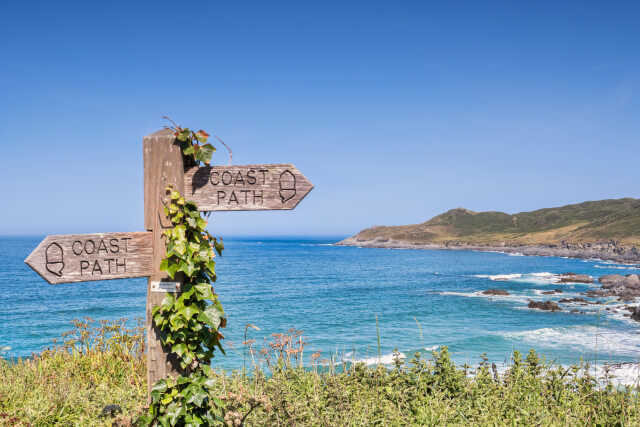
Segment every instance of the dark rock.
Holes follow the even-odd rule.
[[[599,282],[603,284],[603,289],[608,289],[615,288],[619,286],[624,286],[628,288],[635,289],[640,289],[640,276],[636,274],[631,274],[624,276],[615,274],[613,275],[607,275],[599,277]]]
[[[593,283],[594,281],[592,277],[588,275],[572,273],[561,273],[560,276],[560,283],[567,283],[571,282],[576,283]]]
[[[609,296],[609,293],[607,291],[603,290],[590,290],[586,292],[586,295],[590,297],[604,297]]]
[[[588,303],[588,301],[586,299],[582,298],[564,298],[560,300],[559,299],[558,303]]]
[[[636,306],[634,311],[631,315],[631,319],[635,320],[640,322],[640,305],[638,306]]]
[[[573,309],[569,312],[572,313],[582,313],[582,312],[576,309]]]
[[[620,293],[616,296],[618,296],[618,300],[624,302],[631,302],[635,300],[639,295],[639,293],[637,292],[627,292],[625,293]]]
[[[499,289],[490,289],[483,291],[482,294],[487,295],[510,295],[510,293],[505,290]]]
[[[562,308],[558,306],[557,302],[549,301],[540,302],[538,301],[531,301],[528,305],[529,308],[536,309],[551,311],[557,311],[562,310]]]
[[[543,295],[552,295],[558,293],[562,293],[564,292],[560,289],[553,289],[555,290],[547,291],[542,292]]]

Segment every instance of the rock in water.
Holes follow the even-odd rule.
[[[531,301],[528,305],[529,308],[536,309],[551,311],[561,311],[562,309],[556,302],[550,301],[538,302],[540,301]]]
[[[560,277],[560,283],[593,283],[594,281],[592,277],[588,275],[572,273],[563,273],[559,275]]]
[[[487,295],[510,295],[510,293],[505,290],[499,289],[490,289],[483,291],[482,294]]]
[[[577,297],[575,298],[564,298],[558,301],[558,303],[581,303],[588,304],[588,302],[586,299]]]
[[[638,306],[636,306],[634,312],[630,315],[631,319],[635,320],[640,322],[640,305]]]
[[[612,275],[604,275],[599,278],[599,282],[603,284],[602,287],[606,289],[610,288],[614,288],[618,286],[625,286],[634,289],[640,289],[640,276],[636,274],[630,274],[625,276],[614,274]]]

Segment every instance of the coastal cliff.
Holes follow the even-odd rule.
[[[587,202],[555,208],[549,208],[509,215],[501,212],[475,212],[461,208],[453,209],[420,224],[399,226],[376,226],[363,230],[357,234],[342,241],[336,245],[380,248],[409,249],[439,249],[492,251],[535,256],[558,256],[578,258],[595,258],[620,262],[640,262],[640,199],[625,198]]]

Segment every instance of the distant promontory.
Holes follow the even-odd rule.
[[[445,249],[494,251],[542,256],[563,256],[581,258],[596,258],[621,262],[640,262],[640,200],[630,198],[593,201],[514,214],[493,211],[489,212],[476,212],[462,208],[452,209],[421,224],[394,226],[375,226],[361,231],[357,234],[342,241],[338,245],[382,248]]]

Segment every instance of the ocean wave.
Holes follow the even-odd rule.
[[[532,273],[514,273],[508,274],[486,275],[474,275],[471,277],[483,278],[487,278],[493,281],[505,281],[540,284],[546,285],[551,284],[560,284],[560,276],[556,274],[548,272],[534,272]]]
[[[636,263],[622,263],[614,261],[603,260],[602,259],[601,264],[604,264],[616,266],[638,266],[638,264]]]
[[[478,298],[490,299],[495,300],[497,299],[526,304],[531,300],[539,300],[542,298],[536,295],[522,294],[496,295],[484,294],[482,291],[468,292],[442,291],[437,294],[444,295],[459,296],[463,297]]]
[[[638,270],[638,267],[634,266],[627,267],[616,265],[595,265],[594,268],[609,269],[613,269],[632,270]]]
[[[594,370],[597,379],[602,383],[608,380],[616,385],[637,386],[640,384],[640,364],[631,362],[626,362],[624,363],[620,363],[604,365],[597,365]]]
[[[577,327],[550,327],[527,331],[506,333],[502,334],[505,338],[516,341],[520,341],[552,348],[562,349],[567,347],[581,351],[591,351],[606,352],[619,355],[636,356],[640,353],[640,334],[636,332],[626,332],[622,330],[606,329],[593,326],[579,326]]]
[[[571,286],[576,284],[583,285],[595,285],[595,283],[567,282],[561,282],[562,275],[548,272],[535,272],[531,273],[518,273],[508,274],[486,275],[473,275],[470,277],[487,278],[493,281],[507,281],[521,283],[526,283],[542,285],[569,285]]]
[[[506,281],[514,279],[519,278],[523,275],[521,274],[516,273],[514,274],[509,274],[487,275],[474,275],[471,277],[484,278],[488,278],[493,281]]]
[[[591,376],[595,376],[599,384],[603,386],[610,384],[617,386],[630,386],[635,387],[640,385],[640,364],[635,362],[626,362],[610,364],[606,363],[599,363],[595,366],[590,366],[586,372],[583,368],[577,373],[578,377],[584,377],[587,373]],[[511,368],[511,363],[496,363],[497,372],[501,375],[506,375]],[[559,364],[565,370],[569,369],[571,365],[564,364]],[[473,371],[469,371],[469,376],[473,375]]]
[[[406,355],[400,351],[388,354],[382,355],[379,357],[373,357],[357,359],[353,357],[351,352],[345,354],[342,359],[341,363],[350,363],[354,364],[358,363],[362,363],[368,366],[381,364],[386,365],[391,365],[399,361],[403,361],[406,359]]]

